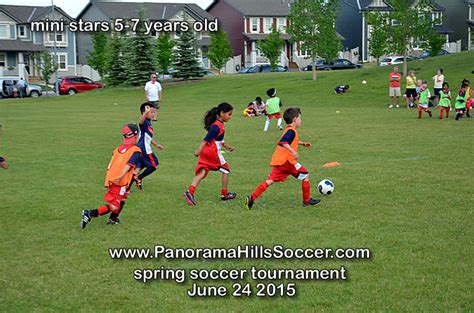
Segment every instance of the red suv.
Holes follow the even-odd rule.
[[[79,76],[69,76],[67,77],[63,77],[59,79],[58,78],[59,93],[63,95],[66,94],[73,95],[73,94],[87,91],[99,88],[103,88],[103,83],[95,82],[88,78]]]

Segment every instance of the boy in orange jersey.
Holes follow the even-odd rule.
[[[301,126],[301,112],[299,108],[288,108],[284,113],[284,117],[287,127],[280,139],[271,160],[272,171],[266,180],[258,186],[256,190],[251,195],[247,195],[245,199],[245,209],[251,209],[256,199],[271,185],[275,182],[284,182],[290,174],[302,182],[303,206],[315,205],[319,203],[319,199],[310,198],[310,190],[309,173],[302,165],[297,162],[298,156],[298,146],[310,147],[313,145],[309,142],[299,141],[297,128]]]
[[[96,217],[111,213],[107,224],[115,225],[119,223],[119,215],[125,204],[125,199],[128,197],[130,185],[132,181],[134,169],[141,155],[141,150],[136,145],[139,135],[139,127],[135,124],[127,124],[122,128],[123,140],[123,144],[114,150],[113,155],[108,167],[105,182],[105,187],[109,189],[104,198],[107,204],[92,210],[83,210],[82,216],[81,226],[83,230],[93,217]]]

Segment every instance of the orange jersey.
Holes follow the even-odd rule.
[[[128,163],[130,159],[135,152],[139,152],[141,155],[141,149],[134,145],[129,147],[125,146],[121,146],[114,150],[113,155],[108,167],[105,181],[104,186],[108,187],[112,185],[116,179],[120,177],[125,167]],[[125,175],[118,183],[119,186],[128,186],[132,180],[134,167],[131,167],[129,171]]]
[[[297,162],[292,153],[287,149],[280,144],[289,144],[297,153],[298,149],[298,145],[299,139],[297,130],[293,127],[287,127],[283,133],[279,141],[271,160],[270,165],[273,166],[277,166],[282,165],[288,162],[291,164],[296,164]],[[287,134],[290,130],[294,132],[294,139],[290,142],[287,141],[288,136]]]

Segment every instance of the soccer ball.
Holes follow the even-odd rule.
[[[333,193],[334,191],[335,186],[333,182],[332,181],[328,179],[325,179],[320,182],[319,181],[318,188],[319,192],[324,195],[329,195]]]
[[[368,81],[364,80],[363,79],[362,84],[367,84],[367,82]]]

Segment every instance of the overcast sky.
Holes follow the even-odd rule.
[[[61,7],[64,11],[74,18],[78,15],[81,11],[89,2],[89,0],[54,0],[54,4]],[[212,0],[150,0],[142,1],[128,0],[123,2],[154,2],[161,3],[159,2],[170,3],[195,3],[205,9],[212,3]],[[27,5],[31,5],[46,6],[51,5],[51,0],[0,0],[1,4]]]

